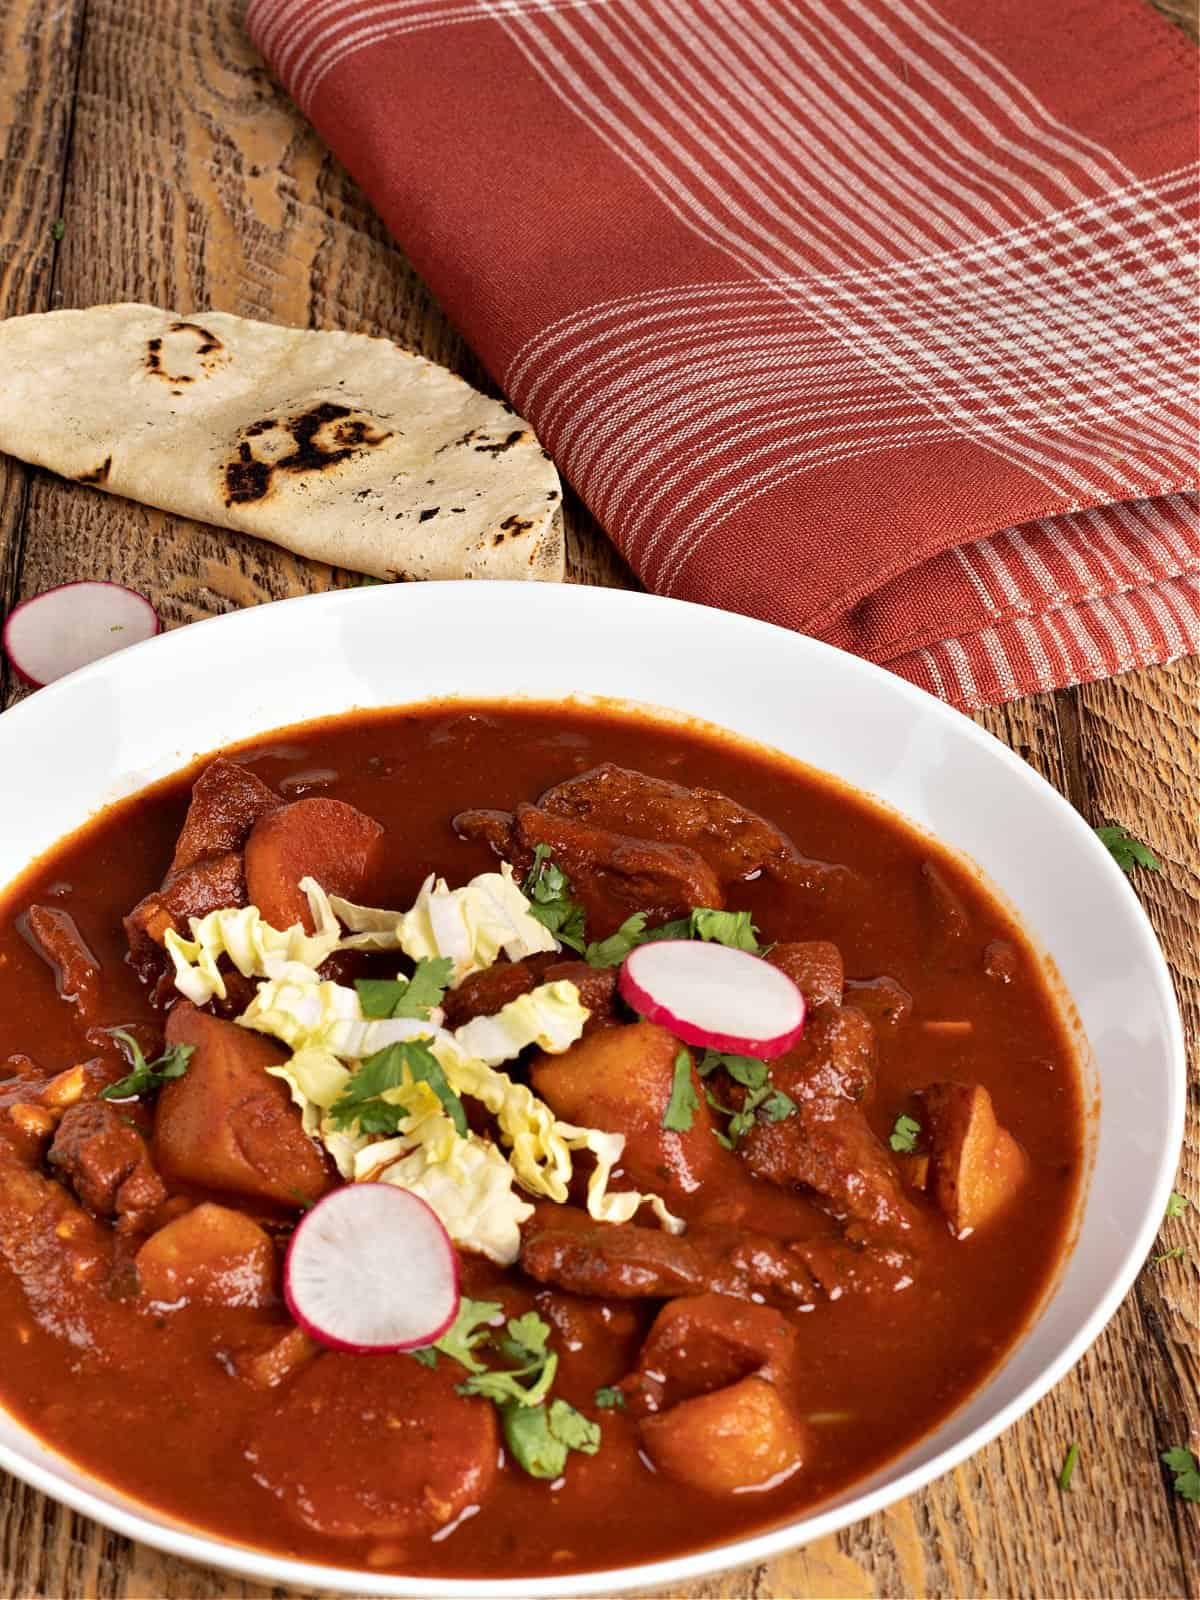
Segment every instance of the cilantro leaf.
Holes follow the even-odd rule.
[[[1165,1212],[1166,1218],[1174,1218],[1183,1214],[1188,1208],[1190,1203],[1186,1197],[1178,1192],[1172,1191],[1168,1199]]]
[[[355,984],[364,1017],[372,1019],[393,1018],[427,1019],[432,1009],[440,1005],[453,974],[453,961],[449,958],[419,960],[410,979],[402,977],[393,980],[358,979]]]
[[[135,1098],[158,1090],[164,1082],[184,1076],[195,1046],[186,1044],[169,1045],[160,1056],[148,1063],[135,1037],[126,1030],[115,1028],[107,1031],[122,1044],[132,1069],[131,1073],[101,1090],[100,1099],[117,1100]]]
[[[595,1391],[594,1402],[598,1409],[613,1409],[624,1410],[626,1406],[625,1395],[621,1389],[611,1386],[601,1386]]]
[[[621,924],[617,931],[604,940],[589,943],[584,953],[586,961],[593,967],[618,967],[639,943],[645,942],[643,938],[647,916],[645,912],[635,912]]]
[[[1073,1474],[1080,1455],[1080,1448],[1077,1442],[1073,1442],[1067,1452],[1058,1477],[1058,1483],[1061,1491],[1065,1492],[1069,1490]]]
[[[517,1463],[534,1478],[553,1480],[563,1475],[571,1449],[594,1455],[599,1448],[600,1432],[598,1425],[582,1415],[565,1401],[558,1399],[545,1406],[505,1406],[501,1414],[505,1442]]]
[[[1137,865],[1152,871],[1162,871],[1162,864],[1147,846],[1135,837],[1122,824],[1113,824],[1093,828],[1094,833],[1107,848],[1121,870],[1128,875]]]
[[[451,1327],[432,1345],[410,1353],[420,1360],[432,1355],[433,1361],[425,1360],[425,1364],[434,1365],[438,1350],[457,1361],[471,1373],[486,1370],[474,1354],[476,1348],[491,1337],[493,1330],[492,1326],[503,1310],[501,1303],[475,1300],[464,1296],[460,1301],[459,1310]]]
[[[706,1049],[697,1068],[703,1078],[721,1067],[736,1082],[750,1089],[760,1088],[767,1080],[769,1069],[768,1063],[756,1058]]]
[[[517,1318],[509,1320],[507,1327],[507,1338],[504,1342],[520,1353],[518,1359],[544,1356],[547,1352],[547,1343],[551,1330],[549,1325],[535,1312],[531,1311]]]
[[[329,1113],[334,1126],[343,1130],[356,1126],[364,1133],[394,1133],[410,1114],[406,1108],[391,1103],[382,1098],[387,1091],[409,1083],[426,1082],[436,1095],[460,1136],[465,1137],[469,1130],[462,1102],[450,1086],[441,1066],[423,1039],[396,1042],[364,1059],[340,1097],[333,1104]]]
[[[530,914],[544,926],[562,943],[581,953],[585,951],[586,943],[583,907],[572,898],[572,886],[566,874],[553,862],[550,847],[544,843],[534,847],[533,861],[522,885],[522,891],[530,903]]]
[[[776,1088],[772,1088],[763,1102],[761,1108],[770,1122],[779,1122],[785,1120],[796,1111],[796,1104],[786,1093]]]
[[[1176,1493],[1182,1498],[1191,1502],[1200,1502],[1200,1464],[1191,1450],[1183,1446],[1170,1449],[1161,1453],[1161,1459],[1173,1475],[1173,1486]]]
[[[692,936],[707,941],[713,941],[757,955],[760,949],[750,911],[735,912],[705,908],[697,908],[692,911],[690,919]]]
[[[921,1124],[915,1119],[903,1114],[897,1117],[888,1143],[894,1152],[908,1154],[915,1152],[918,1138],[921,1132]]]
[[[481,1396],[506,1409],[510,1405],[533,1408],[544,1400],[553,1384],[559,1360],[556,1353],[547,1352],[544,1356],[518,1369],[486,1369],[469,1374],[465,1381],[458,1386],[458,1392],[467,1395]],[[531,1379],[529,1383],[521,1383],[522,1378]]]
[[[438,1362],[438,1352],[433,1346],[427,1346],[410,1351],[411,1356],[420,1364],[432,1369],[436,1369]]]
[[[65,219],[59,218],[54,221],[51,230],[51,234],[54,241],[57,242],[61,241],[65,234],[66,228]]]
[[[671,1093],[667,1107],[662,1118],[662,1127],[670,1131],[685,1132],[690,1130],[699,1102],[691,1077],[692,1060],[689,1052],[682,1048],[675,1058]]]
[[[757,954],[760,950],[750,911],[734,912],[702,907],[693,909],[688,917],[674,920],[643,934],[639,942],[652,942],[667,939],[681,939],[696,938],[723,944]]]
[[[1156,1266],[1167,1260],[1184,1259],[1189,1252],[1182,1246],[1176,1246],[1162,1253],[1152,1256],[1150,1262],[1150,1266]]]
[[[597,1423],[586,1417],[563,1399],[555,1399],[549,1405],[549,1420],[552,1434],[572,1450],[587,1454],[594,1454],[598,1451],[601,1439],[601,1431]]]

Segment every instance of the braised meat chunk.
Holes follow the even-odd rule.
[[[691,788],[607,762],[547,790],[537,802],[543,810],[640,837],[686,845],[703,857],[724,884],[752,877],[763,871],[800,886],[812,886],[845,875],[845,869],[803,857],[789,838],[767,820],[713,789]]]
[[[797,1110],[777,1123],[760,1117],[738,1148],[753,1175],[783,1187],[802,1186],[819,1196],[835,1216],[893,1230],[911,1227],[912,1210],[890,1156],[869,1125],[863,1109],[874,1082],[874,1041],[869,1022],[853,1008],[825,1007],[816,1012],[799,1044],[772,1066],[772,1082],[792,1099]]]
[[[523,1271],[536,1281],[555,1284],[575,1294],[615,1298],[669,1298],[711,1291],[747,1299],[756,1297],[780,1306],[810,1305],[817,1297],[811,1274],[796,1249],[773,1238],[738,1229],[696,1228],[681,1236],[633,1223],[595,1223],[587,1214],[567,1206],[539,1206],[524,1227],[520,1263]]]
[[[63,1115],[47,1158],[50,1164],[68,1178],[84,1206],[96,1216],[120,1218],[137,1227],[167,1199],[167,1192],[152,1163],[146,1142],[138,1128],[113,1104],[99,1099],[70,1105]]]
[[[511,817],[492,811],[468,811],[457,814],[453,824],[462,837],[481,839],[521,874],[529,870],[536,846],[544,845],[571,882],[573,893],[584,908],[590,937],[605,938],[635,911],[645,912],[651,926],[684,915],[696,907],[723,908],[725,901],[719,878],[701,855],[686,845],[640,838],[522,804]]]
[[[133,964],[144,982],[154,982],[165,968],[160,949],[168,928],[185,935],[190,917],[200,918],[215,910],[247,904],[242,848],[255,822],[281,805],[279,797],[248,770],[221,756],[209,763],[193,784],[188,810],[169,869],[160,888],[143,897],[123,921]]]
[[[101,995],[101,977],[99,963],[83,938],[72,916],[64,908],[35,905],[30,906],[25,919],[30,937],[54,970],[58,995],[78,1006],[80,1016],[88,1023],[96,1021]]]
[[[188,812],[177,841],[168,876],[174,876],[201,860],[241,850],[250,831],[257,821],[282,804],[279,796],[246,768],[224,757],[219,757],[208,764],[193,784]]]

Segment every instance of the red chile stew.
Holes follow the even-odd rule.
[[[109,809],[32,868],[0,905],[0,1382],[2,1402],[43,1439],[120,1489],[228,1539],[312,1560],[450,1577],[564,1572],[663,1557],[761,1529],[842,1490],[926,1433],[983,1381],[1020,1335],[1066,1248],[1083,1163],[1084,1115],[1072,1051],[1038,959],[1002,907],[950,857],[847,789],[734,740],[594,709],[446,705],[314,722],[227,753],[189,797],[203,766]],[[566,877],[596,941],[643,908],[649,928],[703,905],[750,912],[767,959],[794,978],[809,1003],[804,1038],[763,1076],[693,1050],[681,1107],[677,1039],[623,1007],[611,967],[589,967],[574,950],[491,967],[446,995],[446,1026],[458,1026],[547,981],[574,980],[591,1015],[568,1054],[507,1064],[563,1118],[627,1136],[613,1188],[656,1191],[689,1230],[672,1236],[644,1208],[631,1223],[594,1222],[574,1189],[569,1206],[540,1202],[523,1225],[520,1262],[506,1267],[462,1251],[463,1293],[535,1318],[558,1362],[551,1393],[585,1421],[558,1477],[537,1478],[516,1459],[498,1405],[458,1391],[467,1369],[455,1359],[324,1352],[292,1324],[279,1293],[279,1265],[303,1201],[341,1181],[279,1082],[262,1071],[288,1052],[229,1021],[253,996],[252,982],[203,1011],[178,998],[160,948],[165,929],[249,895],[278,926],[307,913],[298,877],[370,906],[408,907],[430,871],[458,886],[506,856],[522,882],[538,847]],[[151,1060],[171,1041],[195,1046],[183,1076],[129,1099],[101,1095],[130,1068],[123,1027]],[[404,957],[336,954],[335,976],[394,978]],[[482,1326],[478,1363],[513,1368],[502,1330]]]

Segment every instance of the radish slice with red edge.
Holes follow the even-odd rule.
[[[802,1033],[806,1006],[799,987],[788,976],[758,956],[713,942],[666,940],[643,944],[632,951],[621,967],[618,983],[622,998],[646,1019],[664,1025],[684,1043],[769,1060],[784,1054]]]
[[[3,648],[19,677],[36,687],[45,686],[82,666],[158,634],[161,625],[150,601],[135,591],[110,582],[89,580],[66,584],[45,591],[17,605],[8,616],[3,633]]]
[[[324,1196],[301,1220],[291,1239],[284,1266],[284,1298],[296,1322],[317,1341],[333,1349],[365,1354],[403,1351],[429,1345],[449,1329],[459,1309],[458,1257],[442,1223],[424,1200],[409,1191],[381,1182],[351,1183]]]

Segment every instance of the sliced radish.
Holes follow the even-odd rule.
[[[460,1299],[457,1257],[444,1227],[425,1201],[409,1191],[383,1182],[350,1183],[322,1198],[301,1220],[290,1241],[284,1269],[284,1297],[297,1323],[315,1339],[331,1348],[362,1353],[396,1352],[428,1345],[445,1333],[457,1314]]]
[[[136,591],[105,581],[79,581],[49,589],[17,605],[9,615],[3,631],[3,647],[19,676],[39,688],[86,664],[158,634],[160,621],[151,603]]]
[[[618,980],[621,996],[644,1017],[666,1027],[685,1043],[770,1060],[786,1052],[802,1033],[806,1004],[798,987],[787,975],[756,955],[716,943],[666,939],[637,946],[624,961]]]

